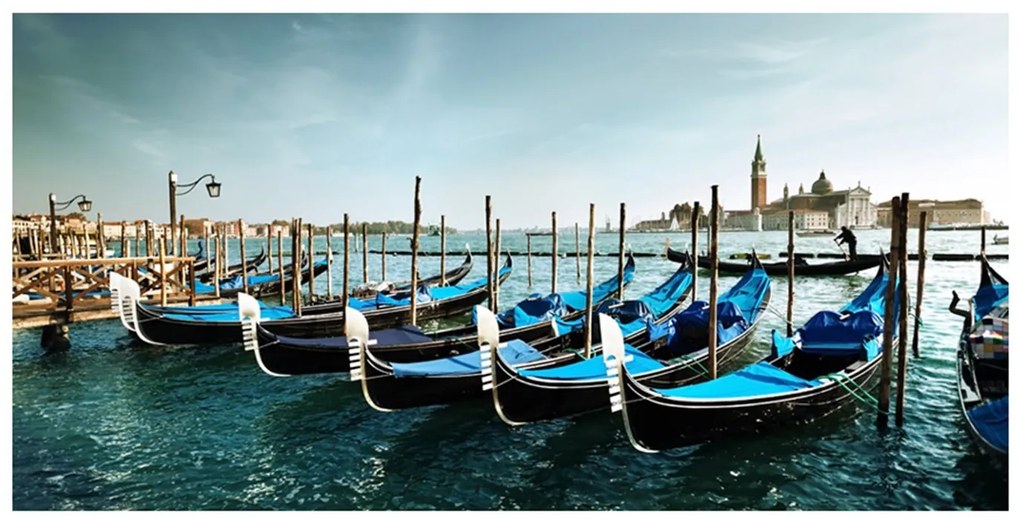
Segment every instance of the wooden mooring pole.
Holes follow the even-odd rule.
[[[984,254],[986,250],[986,227],[981,225],[980,235],[981,239],[980,240],[980,254]]]
[[[350,293],[349,282],[350,260],[350,232],[349,213],[344,213],[343,223],[344,243],[344,260],[342,284],[342,301],[345,312],[349,304],[349,297]]]
[[[312,304],[315,300],[315,285],[314,258],[315,254],[314,247],[314,225],[310,223],[307,226],[308,235],[307,244],[309,260],[308,273],[309,297],[309,303]]]
[[[526,233],[527,251],[526,257],[527,259],[528,286],[530,289],[533,285],[532,270],[531,247],[531,235]]]
[[[280,291],[280,299],[281,305],[285,305],[287,300],[287,292],[285,282],[285,265],[283,260],[282,235],[282,227],[276,229],[277,247],[277,261],[279,275]]]
[[[900,212],[900,264],[898,272],[899,283],[897,287],[898,297],[898,345],[897,356],[898,360],[896,414],[895,422],[898,427],[902,426],[904,422],[906,386],[905,380],[908,361],[907,352],[908,330],[908,322],[907,261],[908,257],[907,242],[907,234],[909,219],[909,193],[905,192],[901,195]]]
[[[923,291],[925,279],[924,277],[927,253],[925,244],[927,221],[927,211],[921,211],[919,218],[918,259],[918,275],[916,293],[916,304],[914,320],[914,326],[912,338],[912,349],[914,357],[919,357],[919,329],[921,324]]]
[[[249,292],[247,271],[246,258],[246,245],[243,220],[239,219],[237,222],[239,233],[239,242],[241,267],[242,287],[245,293]]]
[[[589,222],[587,252],[587,268],[586,299],[584,328],[585,332],[585,341],[584,358],[589,359],[592,355],[593,306],[593,275],[595,224],[595,204],[590,202],[589,213]]]
[[[493,275],[494,271],[493,267],[492,219],[491,195],[485,195],[485,202],[486,238],[486,249],[487,255],[486,260],[487,282],[488,306],[491,311],[495,312],[495,308],[493,280]]]
[[[274,271],[273,266],[273,258],[272,241],[273,237],[272,228],[273,228],[272,224],[267,224],[266,229],[266,241],[267,261],[268,263],[267,268],[267,272],[272,275]]]
[[[710,221],[711,225],[710,238],[710,289],[708,329],[708,362],[709,378],[714,380],[717,376],[717,318],[718,282],[718,235],[719,219],[718,196],[718,185],[711,185],[712,201]]]
[[[369,281],[368,254],[367,223],[363,222],[361,231],[362,247],[362,265],[363,283],[367,284]]]
[[[619,241],[618,268],[618,299],[623,300],[624,296],[625,281],[624,280],[625,253],[626,225],[625,227],[626,207],[625,203],[620,202],[620,218]]]
[[[888,273],[888,281],[885,290],[885,303],[883,329],[883,341],[878,404],[878,423],[883,426],[887,424],[888,417],[891,383],[891,366],[893,343],[893,331],[895,327],[895,307],[894,302],[898,277],[897,273],[899,265],[899,237],[900,231],[899,220],[901,216],[900,203],[900,196],[892,199],[890,216],[892,220],[891,224],[890,257]]]
[[[493,308],[493,313],[498,313],[499,305],[499,299],[500,287],[498,274],[500,262],[499,264],[501,241],[501,221],[498,217],[495,221],[495,238],[493,252],[493,272],[493,295],[494,299]]]
[[[326,254],[327,266],[326,270],[327,292],[327,300],[332,301],[334,297],[332,273],[333,253],[331,238],[332,236],[332,229],[330,225],[327,225],[326,230]]]
[[[557,286],[558,262],[558,233],[556,216],[556,212],[554,210],[551,214],[552,228],[552,249],[551,253],[552,261],[551,286],[551,293],[555,293]]]
[[[787,252],[788,256],[787,263],[788,287],[788,296],[786,320],[786,336],[790,338],[793,334],[793,327],[794,291],[794,280],[795,274],[794,267],[795,263],[794,244],[794,211],[790,210],[788,214],[788,243]]]
[[[120,243],[121,257],[125,258],[130,256],[128,252],[127,240],[126,233],[126,222],[122,220],[121,226]],[[137,235],[137,229],[136,231],[136,237]]]
[[[691,267],[692,271],[692,286],[691,295],[692,302],[698,300],[698,280],[699,276],[698,263],[698,233],[700,214],[700,201],[695,201],[692,209],[691,228],[691,235],[692,253],[694,265]]]
[[[576,270],[576,274],[577,284],[580,285],[581,283],[581,269],[580,254],[579,231],[579,223],[575,222],[575,248]]]
[[[167,306],[166,278],[165,249],[166,251],[167,238],[165,235],[161,235],[161,243],[159,248],[160,278],[160,301],[162,306]]]
[[[383,232],[381,239],[381,281],[386,281],[386,245],[387,233]]]
[[[217,298],[221,297],[220,279],[219,275],[224,261],[221,244],[222,240],[222,233],[216,233],[213,239],[213,243],[215,244],[215,263],[210,266],[213,271],[212,275],[214,286],[214,291]]]
[[[440,286],[446,286],[446,234],[445,215],[441,215],[440,232],[440,269],[441,275]]]
[[[418,278],[418,259],[419,237],[419,231],[421,211],[420,198],[420,191],[421,177],[416,175],[415,180],[414,203],[414,217],[411,248],[412,248],[411,284],[410,317],[410,324],[416,327],[417,302]]]

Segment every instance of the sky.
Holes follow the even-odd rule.
[[[1006,15],[785,14],[247,15],[235,14],[13,15],[13,212],[46,212],[49,191],[63,201],[84,192],[107,221],[140,218],[168,221],[167,173],[173,169],[184,184],[212,172],[222,184],[222,197],[211,200],[201,188],[178,199],[178,212],[193,217],[256,222],[295,217],[321,224],[341,222],[346,211],[354,221],[413,220],[414,176],[422,176],[422,223],[437,223],[442,214],[457,229],[484,228],[484,195],[492,194],[494,214],[506,229],[548,226],[554,209],[562,226],[588,222],[588,203],[595,203],[599,227],[626,202],[629,221],[656,218],[677,203],[698,200],[707,206],[716,183],[724,209],[749,209],[751,160],[759,133],[767,165],[769,201],[781,198],[784,183],[808,190],[822,169],[838,190],[859,184],[871,190],[874,204],[905,191],[914,199],[981,198],[994,218],[1008,219],[1009,191],[991,188],[1007,181],[1008,27]]]

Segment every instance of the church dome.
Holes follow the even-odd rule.
[[[827,180],[824,171],[822,171],[818,180],[817,180],[812,184],[811,191],[814,194],[819,195],[823,195],[833,192],[833,186],[831,181]]]

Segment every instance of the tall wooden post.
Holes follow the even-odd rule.
[[[194,260],[193,259],[188,262],[189,266],[189,271],[188,269],[189,277],[189,306],[196,306],[196,276],[194,264]]]
[[[925,278],[924,277],[927,254],[925,244],[927,221],[927,211],[921,211],[919,219],[919,232],[918,255],[919,259],[917,287],[916,290],[916,302],[914,326],[912,341],[912,349],[914,357],[919,357],[919,329],[921,322],[922,303]]]
[[[788,214],[788,246],[787,251],[788,255],[787,262],[788,288],[788,296],[786,320],[786,336],[790,338],[793,334],[793,326],[794,292],[795,264],[794,241],[794,211],[790,210]]]
[[[418,266],[417,262],[418,258],[419,236],[420,216],[421,212],[420,199],[420,186],[421,180],[420,176],[416,176],[415,181],[414,204],[414,220],[412,238],[412,254],[411,279],[410,322],[412,326],[416,325],[417,300],[418,272]]]
[[[885,291],[885,301],[882,355],[878,404],[879,413],[878,422],[882,425],[886,424],[888,417],[891,382],[891,366],[893,343],[893,331],[895,327],[895,307],[894,302],[898,277],[900,239],[899,238],[900,230],[899,219],[901,218],[900,197],[893,197],[891,205],[891,227],[890,258],[888,274],[888,281]]]
[[[576,272],[577,284],[580,285],[581,281],[581,271],[580,254],[579,231],[579,223],[575,222],[575,250],[576,268]]]
[[[214,237],[213,241],[216,249],[215,256],[215,264],[211,265],[213,272],[213,276],[215,296],[219,299],[221,297],[220,284],[220,277],[219,275],[223,261],[222,248],[221,244],[222,240],[222,235],[218,232]]]
[[[585,340],[584,359],[591,358],[592,354],[593,303],[593,275],[594,253],[595,221],[595,204],[590,202],[589,213],[588,245],[587,268],[586,299],[584,328],[585,334]]]
[[[493,284],[494,291],[493,292],[494,301],[493,306],[493,312],[497,314],[499,307],[499,299],[500,287],[498,274],[499,264],[501,241],[501,221],[498,217],[495,221],[495,244],[493,256],[494,263]]]
[[[349,214],[344,213],[343,223],[344,243],[344,261],[342,285],[342,301],[345,312],[349,304],[349,298],[350,292],[349,283],[350,261],[350,233]]]
[[[555,293],[557,285],[558,266],[558,232],[556,218],[556,213],[554,210],[551,214],[552,222],[552,264],[551,287],[551,293]]]
[[[718,192],[718,185],[712,185],[711,189],[712,193],[710,244],[710,290],[708,332],[708,366],[710,379],[715,379],[717,375],[717,328],[718,272],[718,227],[719,223]]]
[[[97,237],[97,258],[103,259],[106,258],[105,249],[106,251],[106,243],[104,225],[101,213],[97,213],[97,229],[96,233]]]
[[[210,239],[208,226],[203,226],[203,235],[204,249],[206,257],[206,270],[207,272],[212,265],[213,258],[212,251],[210,248]]]
[[[307,244],[309,260],[308,274],[309,294],[309,302],[314,304],[315,298],[315,287],[314,256],[314,225],[310,223],[307,226],[308,235]]]
[[[907,234],[909,219],[909,193],[905,192],[901,194],[900,223],[900,264],[898,274],[899,283],[897,287],[898,299],[898,347],[897,351],[898,365],[896,411],[896,426],[902,426],[904,422],[905,396],[905,379],[908,360],[907,355],[908,326],[907,265],[908,256],[907,243]]]
[[[528,283],[528,287],[531,288],[533,280],[532,277],[531,247],[531,242],[532,236],[526,232],[527,250],[527,261]]]
[[[121,253],[121,257],[129,257],[128,252],[126,232],[126,222],[122,220],[121,227],[120,243]],[[136,231],[136,237],[137,235],[137,229]]]
[[[331,240],[332,234],[332,230],[331,226],[327,225],[326,232],[326,254],[327,266],[326,270],[327,290],[327,300],[332,301],[334,297],[334,294],[332,282],[332,272],[333,252]]]
[[[167,239],[165,235],[161,235],[161,243],[159,248],[160,280],[160,299],[161,305],[165,307],[167,304],[166,279],[166,275],[165,271],[166,267],[165,262],[165,254]]]
[[[266,239],[267,261],[267,271],[271,276],[274,272],[273,265],[273,256],[272,243],[273,235],[272,231],[273,225],[268,223],[266,226]]]
[[[300,228],[297,220],[295,217],[292,221],[290,230],[291,234],[291,250],[292,300],[292,308],[295,314],[299,314],[300,304],[300,282],[299,284],[300,274],[299,246]]]
[[[285,265],[283,260],[282,237],[282,229],[278,227],[276,231],[277,235],[277,260],[280,288],[280,299],[281,305],[285,305],[286,303],[287,292],[285,282]]]
[[[363,281],[366,285],[369,281],[368,258],[367,222],[363,221],[362,226],[362,233],[361,231],[362,241]]]
[[[440,286],[446,286],[446,234],[445,215],[441,215],[440,232],[440,267],[441,276]]]
[[[386,245],[387,233],[383,232],[381,239],[381,281],[386,281]]]
[[[180,246],[177,250],[179,252],[178,256],[187,256],[186,248],[185,235],[185,216],[183,213],[180,217],[180,232],[179,236]],[[174,237],[175,242],[179,237]]]
[[[487,255],[486,259],[487,281],[488,305],[489,309],[495,313],[495,306],[493,280],[494,269],[493,264],[492,223],[492,217],[491,196],[486,194],[485,201],[486,237],[486,249]]]
[[[982,225],[980,231],[981,235],[980,246],[980,253],[984,254],[986,249],[986,227]]]
[[[621,202],[620,205],[620,219],[619,242],[618,267],[618,299],[623,300],[624,298],[624,289],[625,285],[624,278],[624,267],[625,263],[624,259],[625,255],[624,249],[625,249],[626,228],[625,224],[626,210],[625,203]]]
[[[239,242],[241,265],[242,288],[245,293],[249,293],[246,260],[246,245],[243,220],[240,219],[237,221],[239,233]]]
[[[692,212],[691,225],[691,232],[692,252],[694,264],[692,268],[692,302],[697,300],[698,296],[698,233],[700,214],[700,202],[695,200]]]

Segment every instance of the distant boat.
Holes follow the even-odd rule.
[[[992,242],[996,245],[1007,245],[1009,242],[1008,236],[1000,237],[996,236],[994,236]]]
[[[834,235],[835,232],[830,230],[806,230],[797,232],[797,236],[803,237],[816,236],[829,236]]]

